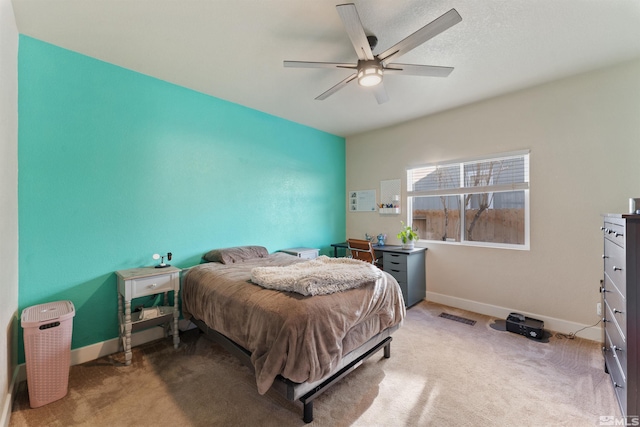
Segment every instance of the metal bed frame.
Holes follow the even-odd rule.
[[[356,349],[345,355],[338,365],[332,372],[320,380],[309,383],[295,383],[281,376],[277,377],[271,389],[280,394],[290,401],[300,400],[303,405],[303,419],[305,423],[313,422],[313,401],[325,391],[344,377],[360,366],[366,360],[380,350],[384,349],[384,358],[390,358],[390,344],[392,340],[391,334],[400,327],[396,325],[381,332]],[[201,320],[193,318],[190,320],[210,339],[219,344],[254,372],[254,368],[250,359],[251,353],[247,350],[222,334],[210,328]]]

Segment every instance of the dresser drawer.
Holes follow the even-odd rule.
[[[623,414],[627,414],[627,383],[626,378],[618,361],[618,358],[614,356],[614,353],[611,349],[611,344],[605,333],[605,347],[604,351],[605,362],[613,383],[615,392]]]
[[[605,272],[623,295],[626,295],[626,259],[624,249],[607,239],[605,239],[604,248],[604,270]]]
[[[174,281],[172,275],[165,275],[142,278],[132,279],[131,284],[131,298],[136,298],[144,296],[151,295],[162,292],[166,292],[174,290]]]
[[[606,323],[605,326],[605,340],[607,347],[613,351],[615,350],[615,356],[620,366],[623,376],[626,381],[627,373],[627,343],[624,336],[620,334],[620,329],[614,320]]]
[[[615,392],[622,411],[626,414],[627,410],[627,391],[626,393],[627,386],[626,381],[623,376],[615,358],[614,359],[611,351],[607,350],[605,353],[605,362],[613,383]]]
[[[618,292],[615,286],[611,286],[608,282],[608,280],[605,276],[605,294],[604,298],[607,320],[614,320],[619,325],[620,331],[624,339],[626,339],[627,329],[626,299]]]
[[[624,224],[620,224],[612,222],[606,221],[604,224],[604,231],[605,241],[610,241],[618,245],[623,248],[625,248],[625,229]]]

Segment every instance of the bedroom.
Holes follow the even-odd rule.
[[[426,299],[501,317],[513,309],[544,319],[547,327],[567,332],[595,323],[601,267],[601,213],[626,211],[628,198],[640,195],[640,184],[633,178],[639,156],[640,64],[636,42],[635,56],[602,67],[380,129],[340,136],[272,116],[49,44],[24,35],[19,37],[10,1],[2,0],[3,31],[15,30],[2,40],[2,169],[2,257],[8,267],[2,300],[4,358],[4,367],[20,363],[17,317],[26,306],[52,300],[73,299],[76,309],[73,350],[113,345],[117,332],[114,270],[151,264],[152,253],[172,251],[178,266],[194,265],[209,248],[243,244],[264,244],[271,251],[294,246],[314,246],[330,254],[330,244],[351,236],[396,232],[401,217],[346,213],[346,190],[376,189],[382,180],[403,178],[406,166],[525,149],[531,149],[531,250],[517,251],[428,244]],[[0,376],[8,390],[14,372],[12,368]],[[372,97],[358,98],[368,110],[377,106]],[[281,70],[289,79],[305,70]],[[326,73],[326,84],[337,77]],[[598,340],[599,330],[589,336]]]

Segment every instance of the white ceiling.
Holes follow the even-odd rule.
[[[374,54],[381,52],[454,7],[463,18],[461,22],[402,57],[398,62],[456,67],[448,78],[387,75],[384,82],[390,101],[379,106],[372,93],[353,82],[322,102],[313,99],[350,74],[350,70],[283,68],[283,60],[335,62],[355,62],[357,57],[335,8],[338,0],[12,0],[19,32],[26,35],[160,79],[337,135],[346,136],[416,118],[530,86],[640,57],[640,0],[354,0],[366,31],[376,35],[379,41]]]

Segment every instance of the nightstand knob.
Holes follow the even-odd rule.
[[[154,289],[158,286],[157,285],[156,283],[149,285],[149,288]]]

